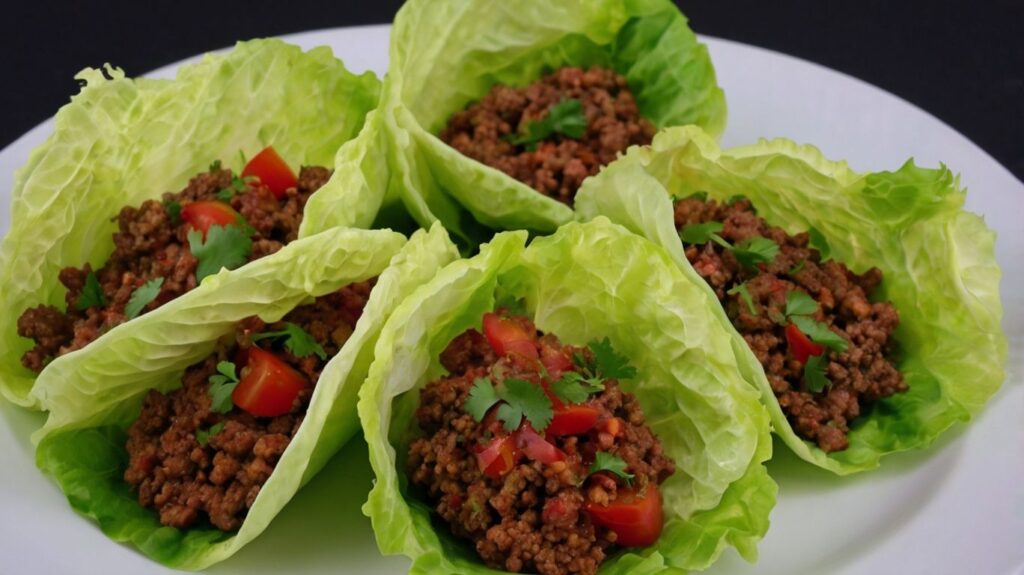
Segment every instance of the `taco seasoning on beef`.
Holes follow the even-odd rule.
[[[47,304],[25,310],[18,321],[18,335],[35,340],[35,346],[23,354],[22,365],[37,373],[58,356],[80,349],[117,325],[168,302],[196,287],[205,275],[218,272],[221,267],[233,268],[275,252],[297,237],[306,200],[330,177],[330,171],[321,167],[302,167],[297,178],[270,146],[249,161],[239,178],[216,161],[208,171],[193,177],[182,192],[164,194],[162,200],[148,200],[138,207],[124,207],[116,218],[120,230],[113,235],[115,250],[101,269],[67,267],[60,272],[59,281],[67,288],[65,312]]]
[[[659,485],[674,472],[674,464],[645,422],[642,409],[634,396],[621,390],[617,380],[635,376],[635,369],[604,340],[585,347],[564,346],[554,335],[540,335],[530,320],[498,313],[485,314],[482,333],[472,329],[454,339],[440,357],[449,375],[423,387],[416,415],[423,436],[410,444],[407,461],[410,483],[427,499],[455,536],[469,541],[483,561],[491,567],[514,572],[593,574],[615,548],[648,546],[658,540],[663,522]]]
[[[630,146],[650,144],[656,128],[640,115],[636,101],[624,78],[611,70],[595,67],[587,70],[567,66],[523,88],[497,85],[480,101],[453,115],[440,136],[442,140],[466,156],[499,170],[544,194],[572,206],[575,194],[585,178],[596,173]]]
[[[684,244],[687,259],[719,296],[731,320],[760,361],[782,409],[798,435],[816,443],[826,453],[845,449],[851,423],[873,402],[908,389],[903,377],[892,363],[892,334],[900,320],[892,303],[871,301],[871,294],[883,279],[877,268],[858,275],[810,246],[808,232],[792,236],[758,218],[747,199],[724,204],[694,196],[676,202],[674,220]]]
[[[166,394],[153,390],[145,397],[140,415],[128,430],[127,448],[129,463],[123,478],[137,492],[140,505],[156,509],[161,524],[184,529],[204,519],[225,532],[238,529],[274,467],[300,427],[321,370],[348,340],[367,300],[375,280],[353,284],[294,309],[280,321],[269,325],[254,316],[240,323],[231,344],[222,343],[212,355],[185,370],[182,387]]]

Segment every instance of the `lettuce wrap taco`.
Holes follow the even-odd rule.
[[[502,571],[554,573],[646,573],[706,568],[730,545],[748,560],[756,559],[756,543],[766,532],[777,489],[762,464],[772,455],[767,413],[737,370],[731,339],[699,283],[686,279],[661,248],[601,218],[588,224],[569,224],[525,248],[526,231],[499,233],[477,256],[448,265],[397,307],[381,334],[358,408],[376,480],[365,507],[382,553],[409,555],[414,573],[492,573]]]
[[[981,218],[963,210],[965,193],[948,168],[925,169],[908,162],[895,172],[855,173],[843,163],[826,160],[817,149],[781,139],[723,151],[699,127],[672,128],[658,135],[650,147],[636,147],[582,187],[576,206],[582,220],[604,215],[663,246],[688,278],[701,280],[705,292],[721,302],[713,311],[729,324],[740,366],[771,412],[775,432],[800,458],[841,475],[877,467],[884,454],[927,446],[945,429],[976,414],[1002,383],[1008,345],[1000,327],[999,270],[994,254],[994,235]]]
[[[86,85],[56,116],[54,133],[31,155],[28,163],[17,172],[12,196],[11,229],[0,247],[0,298],[8,312],[0,328],[0,391],[8,400],[26,407],[43,407],[30,395],[37,373],[126,322],[152,310],[195,288],[203,278],[225,267],[231,269],[275,251],[297,237],[305,203],[331,176],[332,160],[341,144],[356,135],[377,99],[380,82],[371,74],[353,75],[324,47],[307,52],[274,39],[238,43],[233,50],[182,67],[175,80],[127,79],[119,68],[86,69],[77,76]]]
[[[95,520],[109,538],[132,544],[149,557],[173,568],[200,569],[227,558],[258,535],[294,495],[358,429],[356,397],[371,362],[374,344],[387,317],[401,300],[459,255],[442,228],[436,225],[430,232],[418,231],[408,242],[395,232],[333,229],[292,243],[278,252],[241,269],[215,275],[187,295],[144,316],[92,344],[89,354],[71,354],[43,374],[36,389],[51,409],[46,425],[36,434],[38,467],[55,478],[76,511]]]
[[[355,195],[372,194],[382,204],[380,223],[393,225],[403,212],[425,227],[438,219],[470,249],[490,237],[484,228],[550,231],[572,219],[572,196],[581,181],[632,143],[647,143],[657,127],[697,123],[717,135],[725,125],[725,103],[705,47],[697,41],[684,16],[668,0],[535,1],[500,4],[476,0],[440,3],[415,0],[406,3],[396,16],[391,36],[389,72],[382,91],[378,132],[364,134],[367,141],[376,141],[387,160],[387,173],[376,172],[348,191]]]

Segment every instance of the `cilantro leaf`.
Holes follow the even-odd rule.
[[[524,412],[520,406],[507,403],[502,403],[498,408],[496,413],[497,417],[502,423],[505,430],[511,433],[517,429],[521,423],[524,416]]]
[[[213,162],[209,165],[209,172],[215,172],[221,170],[222,166],[222,162],[218,159]]]
[[[584,378],[579,372],[567,372],[557,381],[552,384],[550,388],[552,393],[562,401],[566,403],[583,403],[590,395],[599,393],[605,389],[602,381],[598,378]]]
[[[589,469],[589,474],[592,474],[603,471],[610,472],[624,480],[628,483],[632,481],[634,475],[626,472],[627,465],[625,461],[618,457],[610,453],[598,451],[595,455],[595,459]]]
[[[805,266],[807,260],[802,260],[787,271],[787,275],[793,276],[803,270]]]
[[[83,289],[75,305],[76,309],[81,311],[93,307],[104,307],[107,303],[104,293],[95,273],[91,271],[87,274]]]
[[[577,139],[583,136],[587,127],[587,123],[580,100],[574,99],[566,99],[550,107],[547,115],[544,119],[530,122],[526,124],[526,134],[509,134],[505,139],[515,145],[525,145],[531,150],[536,148],[536,143],[548,138],[556,133]]]
[[[809,237],[809,242],[810,246],[818,251],[820,256],[820,262],[827,262],[831,257],[831,250],[827,240],[821,232],[812,226],[808,231]]]
[[[771,239],[759,236],[748,238],[735,245],[732,249],[733,254],[742,265],[749,267],[753,267],[760,263],[767,263],[772,261],[779,252],[779,246]]]
[[[831,384],[825,372],[827,361],[824,354],[815,356],[809,356],[804,366],[804,380],[808,389],[815,393],[821,392],[826,387]]]
[[[794,323],[800,330],[814,342],[828,347],[840,353],[844,352],[848,348],[848,343],[844,338],[833,331],[825,324],[806,316],[798,316],[790,317],[790,321]]]
[[[129,319],[133,319],[139,315],[146,306],[157,298],[161,290],[164,279],[162,276],[148,281],[133,292],[125,308],[125,314]]]
[[[617,379],[628,379],[637,376],[637,369],[629,364],[629,359],[615,351],[607,337],[602,340],[600,341],[593,341],[587,345],[593,354],[596,365],[596,375],[604,379],[612,378]]]
[[[225,425],[224,420],[212,426],[207,430],[199,429],[194,433],[199,444],[204,446],[208,444],[210,438],[216,435],[222,431]]]
[[[211,399],[211,410],[220,413],[226,413],[230,412],[233,406],[231,396],[235,388],[238,384],[239,380],[236,374],[236,365],[232,362],[222,361],[217,364],[217,369],[218,373],[209,377],[209,381],[211,385],[209,392]]]
[[[197,230],[190,230],[187,236],[192,254],[199,261],[196,272],[197,282],[201,282],[205,277],[217,273],[221,268],[234,269],[246,263],[252,249],[252,242],[242,226],[236,225],[221,226],[215,225],[210,227],[204,240],[201,232]]]
[[[786,305],[785,316],[814,314],[818,309],[818,304],[813,298],[803,291],[797,290],[789,290],[786,295]]]
[[[693,244],[705,244],[712,240],[712,235],[716,235],[724,229],[724,225],[720,222],[715,221],[703,222],[705,223],[691,224],[687,225],[682,228],[679,234],[680,238],[684,243]]]
[[[178,226],[181,222],[181,216],[182,206],[178,201],[172,200],[165,200],[163,203],[165,210],[168,215],[170,222],[173,226]]]
[[[219,200],[227,202],[235,195],[244,192],[246,189],[246,182],[235,174],[232,178],[230,186],[217,192],[216,196]]]
[[[758,316],[758,312],[751,295],[746,285],[746,282],[734,286],[725,293],[732,295],[739,295],[740,297],[746,305],[750,314],[754,316]]]
[[[290,322],[285,322],[283,330],[256,334],[251,337],[252,341],[258,341],[262,339],[284,337],[284,347],[295,356],[300,358],[315,354],[322,360],[326,359],[327,355],[322,346],[307,332],[299,326]]]
[[[490,380],[485,378],[477,378],[463,406],[464,410],[472,416],[478,422],[483,420],[489,410],[497,403],[501,400]]]
[[[537,432],[542,432],[549,424],[553,416],[553,411],[551,402],[539,385],[521,379],[508,379],[504,381],[504,390],[502,397],[507,403],[499,407],[498,416],[505,421],[505,428],[509,429],[510,420],[502,416],[503,412],[508,413],[507,406],[520,413],[520,418],[525,417]],[[510,431],[518,427],[520,421],[516,418],[515,425]]]

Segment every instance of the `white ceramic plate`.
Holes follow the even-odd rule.
[[[780,485],[779,501],[757,565],[747,565],[730,549],[708,573],[818,574],[941,573],[1003,574],[1024,572],[1024,390],[1020,354],[1024,346],[1024,186],[981,149],[937,119],[880,89],[820,66],[758,48],[705,37],[729,101],[729,126],[722,144],[729,146],[756,141],[759,137],[786,137],[818,146],[830,158],[845,158],[857,171],[895,169],[909,156],[925,167],[945,162],[960,173],[969,190],[968,209],[985,215],[988,224],[999,232],[997,255],[1004,273],[1002,289],[1011,359],[1006,384],[979,418],[946,434],[931,450],[888,457],[880,470],[842,479],[802,463],[778,445],[769,469]],[[170,572],[127,547],[110,542],[93,524],[72,512],[58,488],[35,468],[28,436],[43,420],[0,401],[0,573],[55,573],[142,574]],[[260,538],[209,573],[404,573],[408,564],[404,558],[382,558],[377,551],[370,526],[358,510],[372,481],[364,443],[356,439],[295,498]],[[285,38],[306,48],[327,43],[352,70],[386,71],[388,26],[313,31]],[[7,231],[11,174],[53,128],[48,120],[0,153],[1,232]],[[178,64],[151,73],[168,78]]]

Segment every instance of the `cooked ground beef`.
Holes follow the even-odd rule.
[[[567,66],[523,88],[496,85],[482,100],[453,115],[440,135],[441,139],[463,154],[505,173],[542,193],[570,205],[583,180],[613,160],[629,146],[650,144],[656,128],[640,115],[635,98],[628,88],[625,78],[611,70],[594,67],[588,70]],[[563,101],[573,99],[581,101],[587,124],[585,134],[577,140],[557,133],[540,142],[536,147],[512,144],[507,139],[528,132],[527,124],[545,119],[551,107]]]
[[[900,321],[896,310],[890,302],[872,302],[869,295],[883,281],[881,272],[874,268],[858,275],[834,260],[822,262],[819,251],[810,247],[807,232],[791,236],[779,228],[770,226],[753,211],[749,201],[741,200],[725,204],[690,196],[675,203],[675,225],[681,230],[692,223],[719,222],[724,225],[719,235],[732,244],[757,236],[771,239],[780,249],[772,261],[752,267],[741,265],[732,252],[712,241],[702,245],[686,245],[687,259],[715,291],[731,319],[762,364],[778,401],[798,435],[817,443],[826,453],[846,449],[849,425],[869,403],[908,389],[905,381],[890,359],[893,346],[891,336]],[[844,353],[826,348],[827,366],[824,372],[832,383],[817,393],[809,389],[804,377],[804,364],[795,358],[787,341],[785,316],[787,293],[795,290],[809,294],[819,305],[812,317],[849,342]],[[737,288],[743,283],[750,296],[752,311]]]
[[[196,287],[197,260],[190,252],[187,236],[192,227],[173,211],[194,202],[214,200],[220,190],[231,190],[239,182],[231,171],[214,164],[209,171],[192,178],[187,187],[176,194],[166,193],[161,200],[148,200],[138,207],[124,207],[116,218],[120,230],[113,236],[115,249],[104,266],[95,272],[87,263],[83,268],[67,267],[60,272],[59,280],[67,288],[65,312],[47,304],[25,310],[18,322],[18,335],[35,340],[35,346],[23,354],[22,365],[38,373],[54,358],[81,348],[112,328],[126,321],[125,308],[135,290],[152,279],[164,278],[159,294],[142,312],[152,310]],[[331,171],[320,167],[303,167],[298,177],[298,186],[287,191],[285,197],[279,200],[266,187],[254,182],[244,182],[244,188],[227,201],[253,229],[250,261],[275,252],[296,238],[306,201],[330,176]],[[77,309],[90,273],[95,273],[107,304]]]
[[[181,388],[166,394],[153,390],[145,398],[140,415],[128,430],[127,448],[129,463],[123,477],[138,493],[139,504],[157,509],[161,524],[184,529],[205,518],[216,527],[227,532],[237,529],[301,424],[320,373],[326,363],[348,340],[373,287],[373,280],[348,286],[295,309],[277,323],[268,325],[255,316],[239,323],[233,344],[220,344],[214,354],[185,370]],[[218,362],[235,360],[241,352],[255,345],[270,351],[302,374],[311,383],[299,395],[289,413],[275,417],[256,417],[235,406],[226,415],[211,410],[210,376],[215,374]],[[283,329],[285,321],[294,323],[311,335],[324,349],[326,360],[314,354],[298,358],[271,339],[252,340],[255,334]],[[199,437],[205,434],[209,436],[202,444]]]
[[[409,477],[457,537],[471,541],[480,557],[491,567],[508,571],[553,574],[573,573],[594,574],[615,543],[616,533],[595,523],[585,507],[589,504],[608,505],[625,489],[623,481],[607,471],[587,475],[598,451],[610,453],[624,461],[628,472],[634,474],[632,486],[638,494],[648,494],[674,472],[674,464],[645,422],[643,410],[633,395],[622,391],[614,378],[605,380],[603,389],[584,404],[598,411],[597,425],[582,434],[545,438],[564,454],[564,459],[545,464],[524,455],[498,478],[483,472],[477,454],[491,442],[508,436],[490,414],[480,423],[463,408],[477,377],[495,381],[516,378],[540,385],[542,378],[538,361],[514,354],[499,358],[479,331],[471,330],[454,339],[440,358],[449,375],[423,387],[416,416],[423,436],[410,443],[407,462]],[[554,335],[544,335],[535,343],[541,354],[591,357],[589,349],[562,345]],[[532,333],[537,333],[532,323],[523,318],[515,318]]]

